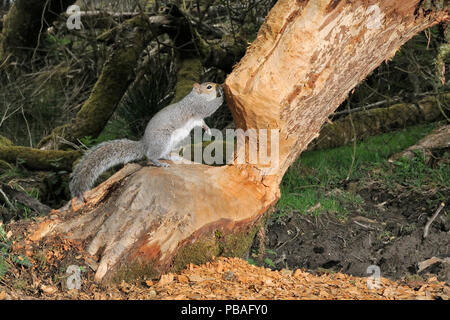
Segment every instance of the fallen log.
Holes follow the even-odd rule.
[[[64,170],[71,171],[73,162],[80,156],[80,151],[42,150],[29,147],[17,146],[13,145],[11,141],[1,136],[0,137],[0,159],[8,163],[13,164],[19,163],[28,168],[34,170],[38,170],[59,171]]]
[[[367,110],[359,111],[330,123],[325,124],[320,132],[320,136],[316,139],[308,146],[308,150],[314,150],[332,148],[348,144],[356,138],[357,141],[362,140],[367,137],[422,123],[429,123],[445,119],[445,115],[438,105],[438,99],[442,100],[441,104],[446,105],[450,104],[450,93],[436,97],[432,96],[423,98],[415,104],[411,103],[398,103],[385,108],[378,108]]]
[[[135,68],[142,52],[151,40],[162,32],[160,29],[164,24],[168,23],[168,19],[163,16],[155,16],[149,17],[142,15],[138,15],[99,37],[103,40],[107,39],[113,42],[111,52],[93,89],[88,100],[84,104],[75,117],[70,123],[57,127],[47,136],[39,142],[38,147],[45,150],[58,149],[61,145],[61,138],[70,142],[74,143],[86,136],[97,137],[103,129],[122,99],[132,81],[135,74]],[[155,33],[149,32],[150,27]]]

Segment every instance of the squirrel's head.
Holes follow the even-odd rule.
[[[220,85],[215,83],[210,82],[206,82],[201,84],[195,83],[193,86],[193,90],[195,93],[203,98],[207,101],[211,101],[217,98],[222,97],[223,97],[223,91]]]

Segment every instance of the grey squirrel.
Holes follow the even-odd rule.
[[[220,85],[209,82],[194,85],[192,91],[181,100],[162,109],[148,122],[145,132],[141,140],[135,141],[124,139],[110,141],[102,143],[88,151],[74,169],[69,186],[72,198],[77,197],[84,202],[83,193],[91,188],[98,177],[106,170],[116,165],[140,159],[145,157],[158,167],[169,167],[168,163],[160,163],[160,159],[170,160],[168,156],[173,147],[189,135],[192,129],[197,126],[202,126],[208,134],[212,133],[203,119],[210,116],[222,105],[224,97],[223,90]]]

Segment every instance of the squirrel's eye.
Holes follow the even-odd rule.
[[[206,88],[209,90],[212,89],[212,85],[208,85]]]

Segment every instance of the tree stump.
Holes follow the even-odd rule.
[[[242,255],[249,249],[254,235],[264,220],[265,214],[280,197],[279,183],[288,167],[317,135],[326,118],[343,102],[349,91],[353,88],[381,63],[393,56],[400,46],[420,31],[450,18],[444,1],[428,1],[425,8],[420,0],[364,1],[314,0],[308,1],[280,0],[270,12],[256,39],[248,49],[246,55],[227,78],[225,87],[228,105],[232,111],[237,129],[279,129],[279,162],[277,167],[250,163],[234,163],[220,167],[174,164],[169,168],[142,167],[131,163],[108,180],[85,195],[88,203],[78,206],[75,201],[70,208],[59,211],[31,226],[27,240],[32,243],[51,237],[67,238],[79,242],[97,263],[95,280],[102,281],[145,274],[155,276],[167,271],[181,268],[190,262],[200,263],[219,255]]]

